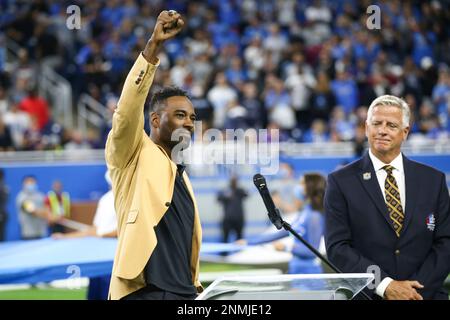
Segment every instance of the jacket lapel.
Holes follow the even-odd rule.
[[[361,160],[360,170],[358,173],[358,177],[361,183],[366,191],[369,195],[373,202],[376,206],[380,214],[384,217],[386,221],[394,232],[395,232],[393,227],[383,195],[378,182],[374,167],[371,161],[368,153],[366,153]]]
[[[407,228],[414,214],[414,211],[416,207],[417,200],[420,194],[420,182],[417,174],[417,170],[414,170],[414,163],[403,155],[403,161],[405,176],[405,193],[406,203],[404,224],[403,229],[400,236],[404,235]]]
[[[166,152],[161,146],[157,144],[152,141],[163,153],[168,160],[171,166],[172,172],[172,177],[174,180],[176,175],[177,169],[177,167],[175,163],[171,160],[169,156]]]

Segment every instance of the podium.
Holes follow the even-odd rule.
[[[196,300],[351,300],[363,289],[375,279],[372,273],[356,273],[354,274],[298,274],[282,275],[260,276],[245,276],[222,277],[217,279],[203,292],[198,296]]]

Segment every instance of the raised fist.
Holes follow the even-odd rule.
[[[157,19],[155,27],[151,38],[155,41],[160,42],[164,41],[173,37],[181,31],[184,25],[184,21],[182,20],[181,15],[174,10],[165,10],[160,13]]]

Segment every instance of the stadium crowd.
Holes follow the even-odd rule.
[[[448,1],[371,1],[220,0],[197,1],[161,0],[55,1],[51,0],[17,1],[0,0],[0,150],[25,150],[103,148],[111,123],[107,118],[97,132],[86,132],[65,128],[52,117],[52,106],[36,93],[37,76],[43,63],[50,65],[73,85],[74,106],[81,94],[87,93],[104,105],[112,114],[127,73],[151,33],[158,11],[169,8],[181,12],[187,25],[180,36],[170,41],[160,56],[161,65],[152,90],[169,85],[177,85],[188,91],[196,108],[199,120],[203,121],[203,128],[279,128],[281,141],[311,142],[328,141],[365,141],[364,125],[368,104],[378,95],[389,94],[404,97],[411,107],[413,122],[410,139],[450,139],[450,46],[449,35],[450,13]],[[366,24],[369,14],[366,9],[373,4],[380,6],[381,28],[370,30]],[[80,28],[71,30],[66,24],[68,16],[67,7],[75,4],[81,8]],[[7,62],[5,42],[8,37],[21,47],[14,63]]]

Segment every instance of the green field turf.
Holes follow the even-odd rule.
[[[0,300],[85,300],[86,296],[87,288],[77,289],[70,289],[48,288],[29,288],[31,289],[14,290],[0,291]]]

